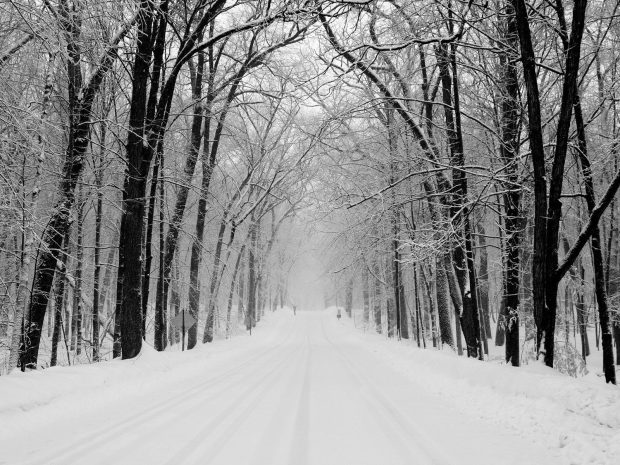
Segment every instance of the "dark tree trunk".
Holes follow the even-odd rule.
[[[165,216],[164,218],[166,193],[162,175],[161,183],[159,181],[159,232],[158,236],[159,240],[159,255],[158,253],[159,272],[156,289],[156,300],[162,299],[167,302],[167,296],[164,295],[164,280],[162,276],[164,272],[165,254]],[[160,329],[162,328],[160,335],[155,334],[155,340],[159,342],[165,349],[166,341],[166,312],[162,311],[158,312],[156,308],[154,316],[156,328],[159,324]],[[160,168],[163,175],[164,162],[163,153],[159,155],[161,167]],[[178,276],[178,266],[176,270]],[[176,283],[178,286],[178,278]]]
[[[580,58],[581,43],[585,22],[586,0],[576,0],[574,5],[571,35],[566,52],[566,61],[561,104],[558,121],[555,151],[551,173],[551,179],[549,191],[547,219],[546,258],[546,269],[550,271],[558,268],[558,254],[560,225],[562,217],[562,205],[561,201],[565,162],[568,146],[573,107],[577,97],[577,80]],[[546,279],[545,286],[546,312],[543,321],[542,333],[544,338],[545,362],[548,366],[553,367],[554,351],[554,340],[556,317],[558,286],[562,276],[553,276],[552,279]]]
[[[441,343],[450,346],[448,347],[454,348],[454,341],[451,322],[451,316],[449,311],[448,288],[448,281],[445,268],[445,261],[442,256],[437,256],[436,261],[436,297],[438,313],[440,335]]]
[[[416,338],[418,347],[421,347],[421,341],[423,336],[422,332],[423,328],[421,328],[420,307],[419,288],[417,274],[417,270],[418,266],[414,264],[413,273],[414,301],[415,318]],[[424,341],[424,346],[426,345]]]
[[[157,188],[161,176],[163,181],[163,172],[160,176],[160,166],[162,162],[162,158],[163,154],[156,157],[151,176],[149,199],[147,210],[146,230],[144,250],[145,261],[144,265],[142,287],[142,334],[144,339],[146,336],[146,324],[148,309],[149,298],[151,279],[151,273],[153,258],[153,249],[152,245],[154,222],[157,194]]]
[[[103,190],[104,162],[106,145],[107,126],[105,120],[101,122],[100,142],[101,146],[95,172],[96,194],[95,231],[94,258],[93,302],[92,313],[92,357],[94,362],[100,361],[100,345],[99,340],[100,336],[99,325],[101,297],[100,287],[101,281],[101,238],[103,214]]]
[[[539,348],[543,338],[545,325],[543,319],[547,313],[545,306],[545,288],[547,277],[546,263],[547,215],[547,187],[544,144],[543,140],[540,101],[536,69],[536,57],[533,47],[527,9],[524,0],[511,0],[515,15],[517,30],[519,38],[528,106],[528,131],[534,179],[534,229],[532,267],[534,316],[537,329],[537,347]],[[553,365],[553,353],[549,360]],[[553,334],[549,339],[553,340]]]
[[[255,326],[256,320],[256,290],[257,281],[256,277],[257,267],[257,253],[259,230],[259,220],[255,219],[252,219],[250,237],[249,259],[248,263],[249,273],[248,279],[247,300],[248,302],[246,310],[246,330],[250,331]]]
[[[71,344],[72,350],[75,349],[76,355],[80,355],[82,346],[82,325],[83,321],[82,294],[83,247],[84,199],[82,193],[83,189],[81,184],[79,188],[77,211],[76,228],[76,265],[74,277],[75,281],[73,300],[72,333]]]
[[[121,322],[117,326],[119,333],[115,331],[114,358],[122,355],[123,359],[133,358],[140,352],[142,344],[142,259],[143,229],[145,205],[146,181],[153,152],[152,140],[147,141],[145,128],[147,117],[152,116],[154,105],[147,106],[154,97],[147,101],[150,76],[149,72],[157,28],[154,27],[154,4],[146,0],[142,0],[140,4],[141,11],[138,22],[137,45],[132,72],[132,95],[130,106],[127,142],[127,169],[124,183],[122,216],[119,241],[119,262],[117,284],[117,300],[116,319]],[[151,96],[157,96],[158,79],[154,75],[151,84]],[[156,64],[153,73],[158,73]]]
[[[506,10],[505,40],[507,45],[500,55],[500,66],[503,71],[501,111],[501,130],[502,140],[500,154],[506,167],[506,183],[503,198],[505,214],[504,220],[505,228],[505,258],[504,281],[503,312],[501,321],[505,334],[505,354],[506,362],[516,366],[520,365],[519,336],[520,251],[522,240],[522,230],[524,226],[521,210],[521,192],[518,161],[519,153],[519,115],[520,111],[518,75],[516,67],[518,36],[516,19],[513,8],[507,3]]]

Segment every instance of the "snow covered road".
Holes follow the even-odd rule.
[[[137,362],[111,362],[94,367],[54,368],[47,373],[12,376],[0,382],[0,395],[7,397],[41,379],[41,393],[30,401],[0,403],[0,464],[33,465],[112,464],[187,465],[200,464],[313,465],[538,464],[563,463],[554,447],[549,451],[530,440],[530,436],[462,412],[383,362],[366,339],[351,334],[328,312],[298,312],[296,317],[276,318],[267,332],[230,341],[222,341],[189,353],[144,354]],[[92,385],[71,391],[72,381],[90,374]]]

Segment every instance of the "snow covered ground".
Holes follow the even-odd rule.
[[[17,373],[0,378],[0,464],[107,464],[227,464],[294,465],[489,464],[615,464],[620,454],[620,388],[607,386],[594,376],[575,380],[539,366],[515,369],[492,362],[482,363],[431,350],[422,351],[408,344],[361,332],[348,321],[336,319],[334,312],[278,312],[265,319],[254,335],[236,337],[187,352],[156,353],[147,348],[136,360],[107,362],[88,366],[60,367],[27,374]]]

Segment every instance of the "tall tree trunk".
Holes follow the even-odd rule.
[[[64,270],[66,270],[66,266],[64,263],[67,257],[63,257],[63,263],[62,270],[57,273],[55,277],[55,284],[54,291],[55,303],[54,307],[55,311],[54,324],[51,346],[51,353],[50,366],[56,366],[57,360],[58,345],[60,341],[61,332],[63,328],[63,312],[66,276]],[[65,238],[63,242],[62,253],[66,255],[67,238]]]
[[[259,230],[259,219],[252,219],[250,237],[249,259],[248,264],[249,271],[247,295],[246,322],[246,330],[251,331],[255,325],[256,319],[256,285],[257,257],[257,253]]]
[[[100,304],[101,290],[101,264],[100,260],[101,250],[101,238],[103,215],[103,189],[104,163],[106,147],[107,124],[104,118],[100,125],[101,128],[100,141],[101,146],[95,172],[96,194],[95,231],[94,258],[93,306],[92,311],[92,357],[94,362],[100,361],[99,326],[99,320],[101,313]]]
[[[416,336],[416,341],[419,348],[423,339],[423,329],[421,326],[421,318],[419,290],[418,277],[417,268],[418,270],[418,265],[414,265],[413,272],[414,301],[415,318]],[[424,348],[426,345],[424,340],[424,342]]]
[[[373,304],[373,316],[375,329],[377,333],[382,334],[382,323],[381,300],[381,283],[379,279],[380,271],[380,267],[378,259],[374,259],[373,276],[374,287]]]
[[[547,219],[547,182],[545,162],[545,155],[542,128],[540,101],[536,68],[536,62],[529,23],[527,8],[524,0],[511,0],[515,15],[517,30],[519,38],[528,106],[528,131],[534,179],[534,229],[532,267],[534,316],[537,329],[537,348],[539,348],[544,337],[545,329],[543,318],[547,313],[545,306],[545,285],[547,278],[546,259]],[[549,361],[553,362],[553,355],[551,353]],[[554,339],[552,333],[550,339]]]
[[[451,316],[449,311],[448,290],[448,281],[445,266],[445,260],[440,256],[436,256],[436,297],[438,313],[440,336],[442,344],[444,344],[454,349],[454,341],[451,322]]]
[[[500,54],[500,66],[502,71],[501,132],[502,140],[500,155],[506,167],[505,191],[503,198],[505,213],[504,221],[506,238],[505,243],[506,252],[504,276],[503,317],[502,322],[505,333],[505,361],[517,367],[520,363],[519,338],[520,275],[520,253],[524,223],[521,211],[521,192],[518,161],[519,157],[519,115],[520,111],[518,75],[516,66],[518,37],[517,24],[514,10],[508,2],[506,8],[505,41],[507,45]]]
[[[149,72],[157,30],[154,26],[154,4],[147,0],[141,0],[140,5],[140,12],[137,31],[137,43],[132,72],[132,96],[130,104],[129,121],[127,140],[127,165],[123,193],[123,204],[119,243],[119,261],[117,283],[117,297],[116,319],[121,322],[116,327],[113,355],[125,359],[133,358],[140,352],[142,344],[142,251],[146,185],[146,179],[154,149],[150,135],[147,140],[146,128],[147,118],[153,116],[158,84],[158,70],[155,61],[152,80]],[[151,80],[151,98],[148,98],[148,86]]]
[[[361,285],[363,305],[363,319],[365,327],[368,325],[370,317],[370,283],[369,279],[368,266],[365,259],[362,264],[361,277],[362,285]]]
[[[150,185],[149,201],[147,209],[146,232],[145,239],[144,252],[145,260],[143,272],[142,291],[142,333],[144,340],[146,337],[146,324],[148,309],[149,298],[151,279],[151,273],[153,258],[153,248],[152,243],[157,194],[158,183],[163,181],[163,173],[160,174],[160,166],[162,162],[163,153],[157,156],[153,167]]]
[[[76,257],[75,280],[73,300],[72,334],[71,345],[75,349],[76,355],[80,355],[82,346],[82,333],[83,313],[82,290],[83,254],[83,238],[84,208],[83,188],[81,184],[78,191],[77,209],[76,244]]]

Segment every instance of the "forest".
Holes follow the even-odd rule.
[[[616,364],[620,362],[620,108],[620,3],[615,0],[10,0],[0,3],[0,374],[137,357],[147,344],[159,352],[186,345],[188,349],[253,330],[265,315],[282,308],[337,307],[359,328],[420,347],[517,367],[539,363],[572,377],[598,372],[602,382],[616,384]],[[197,322],[184,331],[173,323],[179,314]]]

